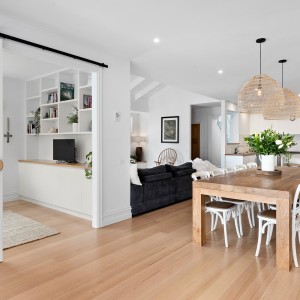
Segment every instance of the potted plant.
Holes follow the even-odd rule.
[[[76,106],[72,106],[74,107],[74,111],[67,116],[68,122],[68,124],[72,124],[73,128],[73,132],[77,132],[78,130],[78,108]]]
[[[85,171],[85,175],[87,179],[91,179],[92,177],[92,151],[90,151],[86,156],[86,161],[84,163],[86,166]]]
[[[264,171],[274,171],[274,167],[275,163],[274,159],[275,155],[288,155],[288,149],[296,144],[294,140],[294,136],[289,134],[279,133],[272,129],[267,129],[260,133],[255,132],[255,133],[249,136],[244,138],[244,139],[249,146],[251,150],[258,154],[261,161],[261,169]]]

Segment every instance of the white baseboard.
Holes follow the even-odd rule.
[[[103,226],[111,225],[111,224],[115,223],[128,219],[132,218],[131,209],[131,207],[127,208],[110,212],[103,215]]]
[[[89,215],[67,209],[54,205],[50,204],[40,201],[25,197],[21,196],[18,198],[32,203],[52,209],[65,213],[81,218],[92,221],[91,220],[91,216]]]
[[[9,193],[4,193],[3,196],[3,201],[6,202],[12,201],[20,199],[20,196],[18,192],[7,192]]]

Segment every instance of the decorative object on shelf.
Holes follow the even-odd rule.
[[[282,133],[281,134],[271,129],[267,129],[260,133],[255,133],[249,136],[244,138],[244,139],[249,146],[252,151],[258,154],[261,161],[261,171],[274,171],[275,167],[275,158],[274,160],[275,155],[288,155],[288,149],[296,144],[294,140],[294,135]]]
[[[53,127],[52,126],[49,130],[49,133],[57,133],[57,129]]]
[[[130,155],[130,162],[131,164],[135,164],[137,160],[137,156],[133,155]]]
[[[7,119],[7,131],[5,135],[4,133],[4,137],[8,138],[7,139],[7,143],[9,143],[10,139],[12,136],[12,134],[10,134],[10,120],[8,116]]]
[[[284,108],[284,103],[285,101],[283,91],[282,89],[276,81],[267,75],[261,73],[261,44],[267,40],[264,38],[260,38],[255,41],[260,44],[260,73],[251,78],[248,82],[246,82],[240,91],[238,97],[238,108],[240,112],[252,113],[261,114],[267,109],[269,113],[275,112],[279,110]]]
[[[92,177],[92,151],[90,151],[86,156],[86,160],[84,164],[86,165],[85,171],[85,175],[87,179],[91,179]]]
[[[288,89],[283,87],[283,64],[287,62],[287,60],[283,59],[278,61],[282,66],[282,87],[285,99],[284,108],[279,110],[274,111],[274,110],[269,111],[268,107],[264,112],[264,118],[270,120],[277,120],[284,119],[294,121],[295,119],[300,117],[300,100],[299,96],[295,94],[295,93]]]
[[[36,132],[34,133],[38,135],[40,132],[40,106],[35,112],[34,118],[35,130]]]
[[[60,82],[60,101],[63,101],[70,100],[74,99],[74,84]]]
[[[90,95],[83,94],[83,107],[84,109],[88,108],[92,108],[92,96]]]
[[[136,148],[136,152],[135,150],[136,157],[136,161],[138,162],[142,161],[143,151],[142,147],[140,146],[139,146],[137,147]],[[144,136],[134,136],[132,137],[134,142],[138,143],[138,145],[141,145],[139,144],[146,141],[146,137]]]
[[[67,116],[68,122],[68,124],[72,124],[73,128],[73,132],[78,132],[78,107],[74,106],[73,105],[74,109],[74,112],[69,114],[69,116]]]
[[[173,116],[169,117],[162,117],[161,120],[161,143],[179,143],[179,116]]]
[[[50,113],[46,112],[44,118],[44,119],[48,119],[49,118],[49,114]]]

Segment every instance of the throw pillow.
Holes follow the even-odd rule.
[[[130,175],[131,183],[137,185],[142,185],[140,181],[140,179],[138,175],[137,166],[137,164],[130,164]]]

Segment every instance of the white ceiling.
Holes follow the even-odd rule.
[[[6,52],[4,52],[3,59],[4,63],[3,68],[3,72],[4,76],[12,78],[16,78],[18,79],[25,80],[40,76],[63,68],[64,67],[53,64],[47,63],[47,62],[35,59]]]
[[[82,1],[78,0],[28,0],[24,1],[12,0],[0,0],[0,14],[13,18],[82,43],[87,46],[130,59],[132,63],[132,73],[166,84],[173,85],[219,99],[236,100],[237,94],[243,83],[259,72],[259,47],[254,41],[262,36],[268,39],[262,46],[262,71],[280,82],[281,78],[281,70],[278,59],[288,59],[284,70],[285,86],[300,94],[300,39],[299,26],[300,4],[298,0],[275,1],[267,0],[242,1],[238,0],[213,0],[209,1],[195,0],[91,0]],[[161,43],[155,46],[152,41],[154,37],[160,37]],[[225,70],[222,75],[217,74],[218,69]]]

